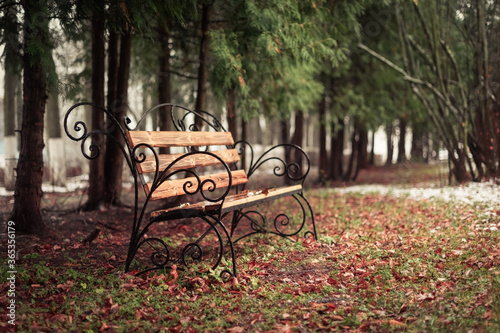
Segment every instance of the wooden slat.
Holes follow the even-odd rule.
[[[258,191],[247,191],[244,193],[226,197],[222,207],[222,213],[255,205],[272,200],[302,192],[302,186],[300,185],[291,186]],[[163,213],[176,211],[182,209],[191,209],[206,212],[214,211],[220,208],[221,202],[212,202],[204,201],[192,204],[183,204],[179,206],[155,211],[151,212],[151,217],[157,217]]]
[[[197,146],[226,145],[233,145],[234,141],[230,132],[207,132],[195,131],[191,132],[175,131],[127,131],[127,138],[132,147],[134,147],[140,143],[144,143],[154,147],[178,147]]]
[[[298,193],[302,191],[302,185],[293,185],[290,186],[259,191],[249,191],[246,195],[238,196],[238,195],[226,198],[223,204],[222,209],[222,213],[239,209],[259,204],[260,203],[276,199]],[[205,210],[218,209],[218,206],[214,206],[206,205]]]
[[[191,181],[194,187],[197,186],[197,181],[195,177],[189,177],[180,179],[164,181],[151,195],[151,200],[156,200],[164,198],[168,198],[186,194],[183,187],[185,183]],[[207,179],[213,180],[216,184],[216,189],[224,188],[229,185],[228,173],[218,173],[220,174],[215,174],[200,176],[202,182]],[[232,185],[239,185],[247,182],[247,177],[244,170],[231,171],[232,177]],[[146,194],[150,192],[152,184],[148,183],[144,185]],[[206,191],[211,184],[209,183],[204,186]]]
[[[220,164],[220,161],[210,155],[204,154],[194,154],[180,160],[169,169],[173,171],[177,170],[194,168]],[[225,162],[229,164],[239,162],[240,159],[237,150],[233,149],[221,150],[211,152],[222,159]],[[141,163],[138,163],[138,171],[141,173],[151,173],[156,171],[156,162],[154,156],[151,155],[146,157],[145,161]],[[175,160],[186,154],[175,154],[163,155],[164,154],[158,156],[159,160],[159,171],[162,171]]]

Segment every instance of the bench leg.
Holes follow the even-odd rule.
[[[156,236],[149,237],[145,234],[151,233],[151,226],[161,221],[171,221],[175,219],[165,219],[165,216],[152,220],[136,235],[131,238],[125,270],[129,272],[134,261],[138,263],[141,268],[137,275],[141,275],[154,270],[170,269],[174,265],[181,267],[188,267],[194,261],[201,261],[205,255],[203,242],[213,238],[209,245],[215,245],[216,247],[211,253],[209,258],[213,264],[211,268],[215,270],[221,263],[227,245],[228,246],[232,262],[232,269],[223,269],[220,274],[223,278],[229,276],[236,276],[236,264],[234,248],[229,232],[218,216],[208,216],[189,212],[182,218],[191,219],[200,219],[203,224],[207,225],[202,234],[191,242],[189,242],[182,247],[177,245],[174,247],[173,240]],[[224,238],[228,240],[225,246]]]
[[[318,241],[318,236],[315,223],[314,214],[311,206],[307,199],[300,193],[296,194],[295,193],[296,198],[300,198],[303,202],[302,207],[304,207],[304,211],[309,213],[311,220],[311,230],[306,231],[304,234],[304,238],[306,238],[310,236],[314,237],[314,240]]]

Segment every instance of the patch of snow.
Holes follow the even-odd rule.
[[[358,192],[363,194],[374,193],[379,193],[383,195],[392,195],[398,197],[407,197],[414,200],[443,200],[447,202],[456,202],[468,204],[476,204],[480,203],[497,206],[500,206],[500,186],[495,184],[492,180],[487,182],[479,183],[472,182],[459,186],[450,186],[438,188],[425,187],[406,188],[384,185],[358,185],[341,188],[336,188],[332,189],[333,192],[342,193]]]

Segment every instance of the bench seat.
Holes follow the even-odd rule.
[[[228,196],[222,201],[216,202],[205,201],[192,204],[184,203],[179,206],[165,209],[162,209],[151,212],[150,216],[153,218],[157,218],[163,214],[181,210],[196,210],[202,212],[212,212],[215,210],[220,210],[222,214],[236,210],[258,205],[262,203],[288,196],[302,192],[302,185],[293,185],[291,186],[253,191],[246,190],[242,193]]]

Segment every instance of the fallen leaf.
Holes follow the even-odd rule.
[[[120,289],[136,289],[138,286],[136,284],[130,283],[125,283],[120,286]]]
[[[173,278],[173,282],[175,282],[177,280],[178,276],[177,270],[177,266],[174,264],[171,269],[170,274],[171,274]]]

